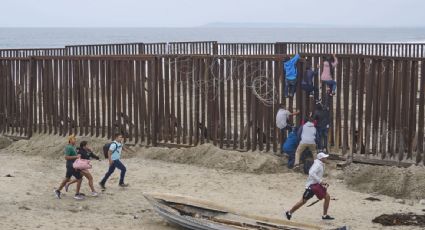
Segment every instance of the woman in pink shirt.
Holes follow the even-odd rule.
[[[323,70],[321,76],[321,81],[322,81],[326,84],[327,84],[330,89],[331,92],[330,93],[331,96],[335,95],[336,87],[337,89],[337,84],[335,80],[333,79],[334,75],[334,69],[338,63],[336,56],[333,53],[333,57],[330,57],[326,58],[323,64]]]

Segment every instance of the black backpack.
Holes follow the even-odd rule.
[[[109,143],[108,143],[103,146],[103,151],[105,159],[108,159],[108,152],[112,143],[113,144],[115,143],[113,142]],[[115,144],[116,146],[115,150],[113,152],[117,149],[118,146]]]

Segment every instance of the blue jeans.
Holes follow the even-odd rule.
[[[327,151],[328,134],[328,128],[317,127],[317,136],[316,140],[317,140],[318,149],[326,149]]]
[[[284,92],[286,97],[288,97],[288,93],[291,97],[295,94],[296,90],[296,85],[297,81],[296,79],[294,80],[286,80],[285,78],[285,90]]]
[[[286,131],[291,131],[292,129],[292,128],[288,123],[287,126],[281,129],[280,129],[282,137],[281,146],[281,153],[283,153],[283,147],[285,140],[285,138],[287,135]]]
[[[288,156],[288,168],[293,168],[295,160],[295,151],[285,151],[285,152]]]
[[[329,86],[330,89],[331,87],[332,92],[335,93],[337,86],[337,82],[334,80],[325,80],[327,81],[322,81]]]
[[[101,181],[100,183],[104,185],[108,179],[112,174],[115,170],[115,168],[117,168],[122,171],[121,172],[120,177],[119,184],[124,184],[124,179],[126,171],[126,167],[122,164],[120,160],[114,160],[112,164],[109,168],[107,173],[106,173],[104,177]]]

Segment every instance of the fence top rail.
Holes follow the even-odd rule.
[[[90,44],[74,45],[69,45],[65,46],[65,49],[68,48],[80,47],[84,47],[101,46],[107,46],[124,45],[135,45],[146,44],[144,43],[138,43],[135,42],[131,43],[113,43],[107,44],[109,43],[97,44]]]
[[[195,43],[217,43],[217,41],[189,41],[187,42],[169,42],[169,44],[182,44],[193,43],[197,44]]]
[[[41,51],[58,50],[64,50],[64,48],[12,48],[8,49],[0,49],[0,53],[2,51]]]
[[[268,60],[281,61],[286,58],[294,55],[279,54],[271,55],[219,55],[197,54],[144,54],[142,55],[89,55],[61,56],[40,56],[18,57],[0,57],[0,61],[28,60],[97,60],[153,60],[156,58],[179,58],[183,59],[187,58],[200,59],[214,58],[229,59],[236,59],[259,60]],[[340,58],[357,58],[359,59],[364,58],[376,60],[393,60],[416,61],[425,61],[425,57],[402,57],[380,56],[369,55],[355,54],[338,54],[337,57]],[[319,54],[299,53],[301,57],[305,58],[314,57],[319,57],[330,56],[330,54]]]
[[[425,43],[412,43],[394,42],[352,42],[276,42],[276,44],[315,44],[313,45],[321,44],[325,44],[329,45],[336,44],[357,45],[425,45]]]

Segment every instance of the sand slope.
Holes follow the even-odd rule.
[[[260,163],[256,164],[252,163],[253,167],[248,167],[235,160],[237,167],[233,170],[226,166],[214,168],[216,164],[212,164],[207,168],[181,163],[186,160],[176,160],[177,163],[148,159],[152,158],[168,160],[169,157],[158,157],[167,153],[171,156],[173,151],[162,148],[137,148],[138,153],[123,160],[128,170],[127,182],[131,185],[125,189],[118,188],[118,171],[113,175],[107,185],[108,189],[97,198],[88,198],[83,201],[75,201],[72,197],[75,186],[59,201],[53,195],[53,188],[59,184],[65,173],[65,162],[62,157],[62,149],[67,141],[62,137],[39,135],[28,141],[22,140],[14,143],[10,146],[0,150],[0,160],[3,164],[0,168],[0,217],[1,229],[155,229],[162,230],[179,228],[169,225],[153,212],[152,208],[143,197],[142,192],[155,192],[181,194],[207,200],[251,214],[282,218],[283,211],[293,205],[301,196],[303,192],[306,176],[298,173],[287,172],[283,169],[271,174],[266,170],[261,173],[248,173],[238,169],[243,168],[250,170],[264,168]],[[371,222],[373,218],[384,213],[403,212],[414,212],[420,214],[425,207],[419,205],[417,201],[412,201],[412,205],[395,203],[393,196],[375,195],[381,202],[372,202],[363,200],[372,195],[349,190],[341,180],[344,176],[342,171],[331,170],[329,166],[328,179],[331,185],[330,194],[338,200],[331,202],[330,214],[338,218],[332,222],[324,222],[320,219],[322,203],[300,209],[293,217],[295,221],[302,221],[327,227],[332,227],[347,224],[356,229],[416,229],[411,227],[402,227],[384,228]],[[92,172],[97,183],[107,170],[107,161],[94,161]],[[269,155],[264,159],[256,154],[242,153],[235,159],[257,159],[261,162],[274,162],[275,156]],[[96,149],[100,148],[106,140],[93,138],[86,138],[92,141]],[[204,148],[210,152],[220,152],[210,145],[195,149],[199,153]],[[214,159],[208,160],[211,153],[200,157],[201,162],[214,162]],[[89,193],[87,182],[83,182],[82,192]],[[178,159],[193,158],[193,155],[183,156],[177,157]],[[14,177],[3,177],[9,173]],[[221,165],[229,165],[225,161]]]

